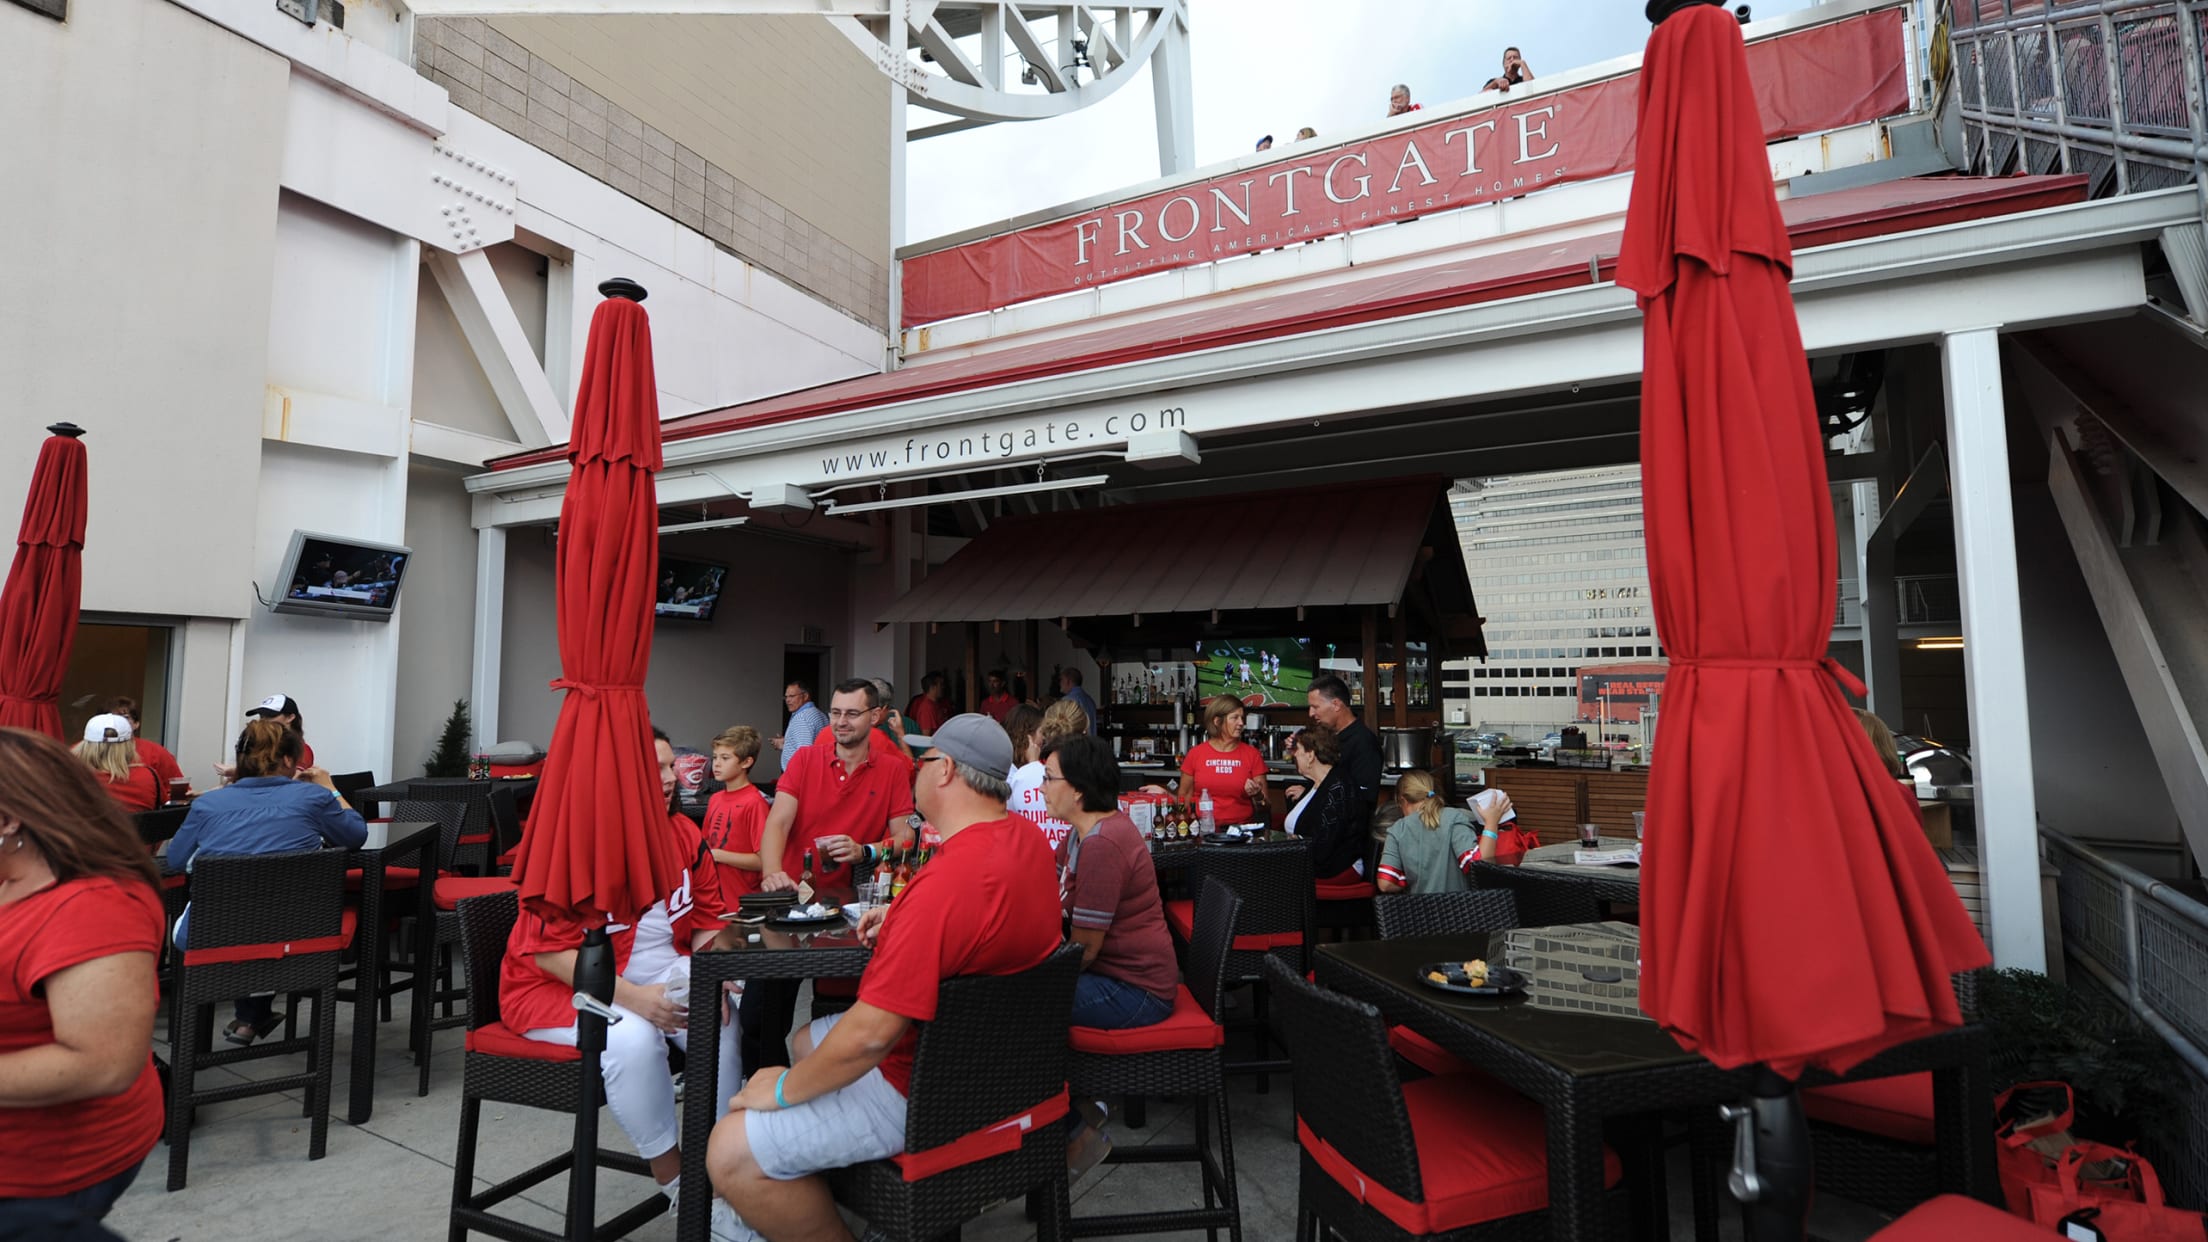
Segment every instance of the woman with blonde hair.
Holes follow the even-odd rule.
[[[1088,716],[1075,702],[1062,698],[1040,713],[1024,704],[1008,715],[1004,725],[1013,745],[1015,765],[1008,777],[1008,809],[1035,822],[1054,850],[1073,826],[1049,812],[1044,792],[1046,770],[1041,756],[1044,746],[1053,739],[1088,733]]]
[[[1402,774],[1396,785],[1396,802],[1403,815],[1389,831],[1378,870],[1377,885],[1381,892],[1414,891],[1424,893],[1463,891],[1471,887],[1464,871],[1477,854],[1481,831],[1468,811],[1444,805],[1431,774],[1415,769]]]
[[[163,802],[165,787],[155,771],[141,759],[133,738],[133,729],[127,717],[116,714],[94,715],[87,723],[81,741],[73,751],[93,772],[113,799],[130,812],[153,810]]]

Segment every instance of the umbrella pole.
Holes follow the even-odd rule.
[[[1721,1115],[1735,1126],[1734,1162],[1728,1179],[1730,1192],[1742,1205],[1745,1237],[1751,1242],[1801,1242],[1806,1236],[1812,1172],[1809,1138],[1797,1088],[1764,1065],[1759,1064],[1746,1102],[1721,1108]]]
[[[576,959],[573,981],[577,994],[578,1047],[582,1064],[580,1103],[576,1123],[569,1196],[568,1238],[582,1242],[595,1236],[595,1176],[599,1112],[603,1099],[601,1060],[605,1047],[607,1019],[596,1007],[586,1007],[579,1002],[584,994],[604,1005],[610,1005],[614,992],[615,973],[612,947],[603,926],[587,930]]]

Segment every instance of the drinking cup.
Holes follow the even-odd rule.
[[[1644,839],[1645,823],[1645,812],[1635,810],[1632,814],[1634,823],[1635,835],[1637,841]]]
[[[1591,823],[1583,823],[1578,826],[1580,844],[1583,848],[1592,849],[1597,848],[1600,843],[1600,830],[1598,825]]]

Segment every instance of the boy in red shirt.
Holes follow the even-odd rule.
[[[707,1160],[716,1192],[739,1220],[715,1206],[715,1240],[836,1235],[842,1224],[819,1172],[902,1153],[916,1031],[913,1024],[934,1018],[942,980],[961,975],[1018,973],[1040,964],[1060,945],[1058,889],[1050,851],[1028,820],[1008,813],[1003,802],[1013,751],[1003,729],[983,714],[965,714],[946,722],[927,742],[914,791],[919,810],[944,837],[941,850],[891,907],[874,907],[859,922],[858,935],[874,949],[855,1004],[848,1012],[816,1020],[795,1038],[795,1064],[761,1069],[747,1082],[713,1132]]]
[[[718,869],[722,896],[730,910],[741,895],[758,890],[761,884],[760,840],[769,807],[761,791],[751,783],[749,775],[762,749],[759,731],[749,726],[733,726],[713,738],[711,775],[725,787],[710,798],[702,831]]]

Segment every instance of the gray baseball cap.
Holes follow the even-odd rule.
[[[931,735],[907,734],[906,743],[917,751],[933,748],[960,765],[1001,777],[1013,768],[1013,752],[1010,738],[1000,724],[985,714],[968,713],[951,718]]]

